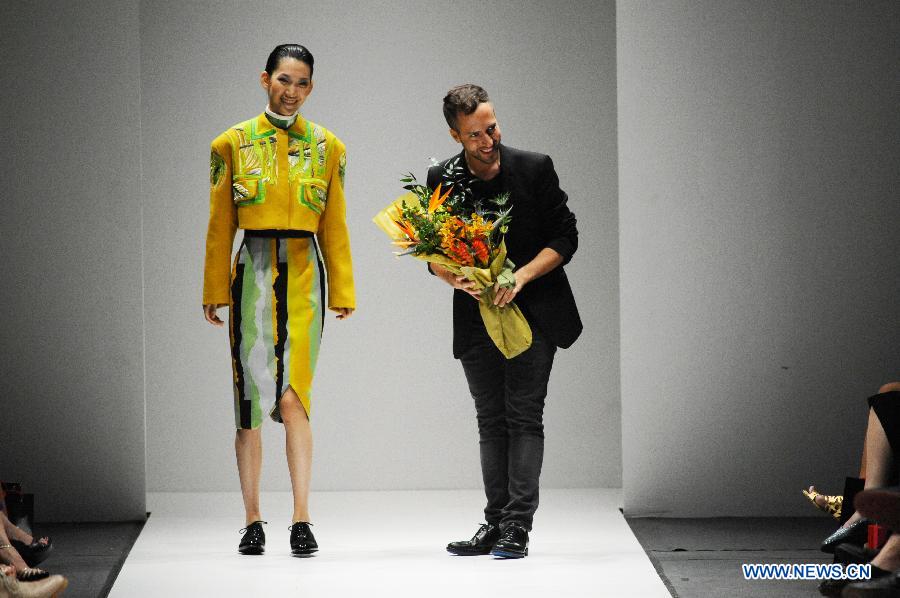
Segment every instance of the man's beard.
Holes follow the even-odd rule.
[[[500,142],[498,141],[493,144],[491,153],[489,154],[489,158],[486,158],[478,149],[475,153],[470,153],[470,157],[471,156],[480,162],[484,164],[492,164],[497,161],[498,155],[498,149]]]

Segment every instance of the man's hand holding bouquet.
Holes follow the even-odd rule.
[[[532,339],[531,329],[521,310],[512,302],[500,307],[494,303],[496,288],[515,288],[514,264],[508,259],[504,238],[510,218],[511,207],[507,207],[508,193],[488,200],[488,209],[480,205],[472,213],[464,213],[462,194],[452,195],[453,188],[442,191],[441,184],[432,190],[416,181],[415,176],[410,173],[401,179],[407,192],[375,216],[374,221],[401,250],[397,255],[411,255],[421,260],[442,266],[454,274],[470,281],[469,292],[479,296],[479,309],[489,335],[507,360],[529,349]]]

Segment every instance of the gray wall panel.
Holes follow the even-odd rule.
[[[0,26],[0,109],[4,134],[0,183],[4,217],[0,227],[0,301],[7,316],[0,330],[0,375],[4,388],[0,421],[0,479],[21,481],[35,495],[38,520],[125,520],[142,518],[145,512],[145,458],[143,383],[140,171],[140,100],[138,2],[93,1],[74,4],[6,2]]]
[[[890,2],[693,2],[618,2],[617,15],[621,289],[623,468],[626,514],[683,516],[812,514],[798,490],[812,483],[839,493],[845,476],[857,472],[866,415],[865,399],[883,382],[900,377],[896,222],[900,222],[897,77],[899,8]]]

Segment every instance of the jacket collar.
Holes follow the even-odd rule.
[[[254,121],[253,137],[258,138],[275,134],[279,129],[273,125],[266,116],[265,112],[261,112]],[[303,118],[301,114],[298,114],[296,120],[286,131],[293,137],[304,139],[308,141],[307,121]]]

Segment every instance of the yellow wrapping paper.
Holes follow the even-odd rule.
[[[455,274],[464,276],[476,284],[476,289],[482,291],[479,306],[480,313],[488,334],[497,347],[507,359],[515,357],[528,349],[532,342],[532,332],[528,323],[518,306],[513,301],[502,308],[493,304],[495,294],[494,285],[499,281],[501,286],[510,287],[515,286],[515,279],[512,271],[513,263],[506,258],[507,252],[504,240],[488,268],[478,268],[471,266],[462,266],[444,255],[434,254],[412,255],[421,260],[442,265]],[[414,194],[407,193],[396,200],[373,218],[373,222],[390,237],[396,246],[407,247],[411,244],[397,226],[396,221],[400,219],[402,206],[407,202],[413,206],[418,200]]]

